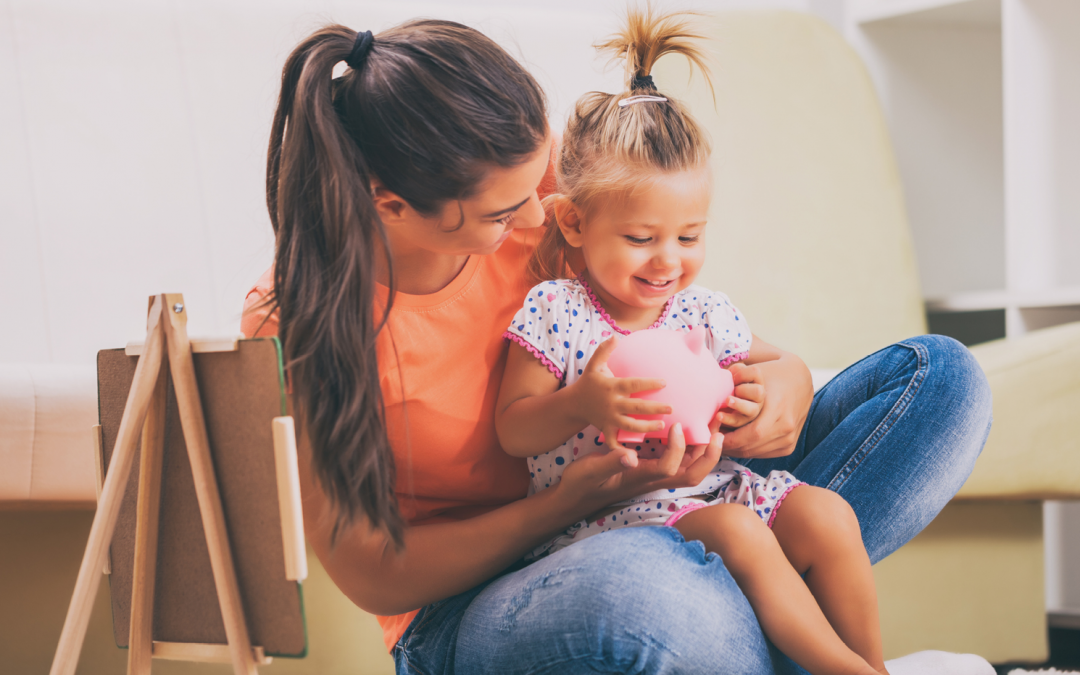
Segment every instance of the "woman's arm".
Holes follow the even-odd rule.
[[[744,362],[749,368],[731,368],[737,388],[744,381],[754,381],[762,386],[764,403],[760,413],[752,422],[725,434],[723,451],[726,456],[751,458],[756,457],[765,458],[785,456],[793,452],[813,398],[813,388],[809,370],[800,358],[765,342],[754,335],[749,356]]]
[[[313,549],[334,582],[351,601],[366,611],[382,615],[400,614],[467,590],[490,578],[520,558],[528,551],[587,514],[589,510],[561,497],[556,487],[474,518],[462,521],[406,528],[403,547],[399,552],[384,531],[371,529],[365,520],[341,529],[332,545],[333,508],[323,491],[311,482],[310,477],[303,486],[305,531]]]
[[[397,551],[387,536],[361,522],[338,531],[336,543],[331,545],[334,508],[314,480],[311,470],[311,450],[305,438],[299,438],[302,495],[306,535],[328,574],[347,597],[364,610],[385,616],[402,613],[468,590],[497,574],[529,551],[573,523],[609,505],[651,490],[698,485],[720,459],[721,438],[718,433],[695,461],[689,462],[680,428],[672,429],[670,445],[660,459],[642,460],[632,469],[623,462],[633,451],[594,453],[570,464],[558,485],[469,520],[406,528],[403,548]]]
[[[617,433],[619,429],[644,433],[662,428],[663,422],[634,419],[631,414],[670,414],[671,408],[667,404],[631,398],[632,393],[663,388],[663,380],[640,378],[615,378],[605,363],[616,345],[614,338],[598,346],[579,379],[569,386],[559,388],[559,381],[547,367],[520,345],[511,343],[495,413],[496,430],[503,449],[512,456],[529,457],[550,451],[590,424],[602,430],[609,450],[618,450]]]

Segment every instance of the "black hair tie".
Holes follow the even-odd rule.
[[[657,89],[654,83],[651,75],[645,75],[643,76],[639,75],[635,76],[631,84],[631,90],[646,89],[656,91]]]
[[[373,41],[373,35],[371,31],[364,31],[357,33],[352,49],[349,55],[345,60],[346,64],[351,68],[355,70],[359,70],[365,61],[370,51]]]

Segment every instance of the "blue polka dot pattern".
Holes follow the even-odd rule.
[[[595,303],[586,286],[577,280],[546,281],[534,287],[507,331],[507,336],[528,347],[531,353],[546,364],[564,387],[579,379],[599,344],[624,330],[612,322],[610,315]],[[706,345],[723,366],[746,357],[750,347],[751,334],[743,317],[724,294],[693,285],[674,296],[655,328],[687,332],[698,325],[707,328]],[[665,520],[682,507],[703,495],[715,493],[729,483],[743,467],[730,463],[739,469],[722,470],[725,460],[699,486],[671,490],[667,489],[629,500],[626,509],[609,517],[602,523],[579,523],[533,552],[537,555],[598,531],[642,523],[647,519]],[[590,426],[549,452],[528,459],[533,491],[537,492],[558,484],[565,467],[578,458],[603,450],[599,430]],[[658,457],[664,449],[656,440],[648,439],[636,448],[643,457]],[[759,509],[766,518],[776,508],[763,506]]]
[[[722,459],[716,468],[698,488],[700,494],[672,499],[667,491],[645,495],[612,507],[613,513],[588,521],[580,521],[525,557],[532,559],[549,554],[583,539],[617,528],[643,525],[664,526],[689,511],[715,504],[739,504],[752,510],[771,528],[776,513],[792,489],[805,484],[783,471],[773,471],[766,477],[757,475],[730,459]]]
[[[598,345],[623,329],[609,322],[609,314],[595,304],[587,288],[579,280],[558,280],[544,282],[534,287],[507,332],[536,350],[534,354],[552,368],[564,385],[571,384],[579,376]],[[659,323],[658,328],[687,331],[699,325],[708,328],[706,345],[724,366],[743,357],[750,349],[751,335],[742,316],[725,295],[693,285],[674,296],[666,314]]]

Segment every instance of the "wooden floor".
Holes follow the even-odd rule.
[[[94,511],[57,510],[53,511],[0,510],[0,673],[36,674],[49,672],[92,520]],[[395,665],[382,644],[380,629],[374,618],[355,607],[333,585],[316,559],[309,551],[309,579],[303,584],[310,655],[303,660],[279,659],[259,671],[274,675],[317,673],[328,675],[391,675]],[[126,671],[127,651],[114,646],[107,580],[102,581],[77,670],[78,675],[113,675]],[[226,675],[232,672],[228,665],[154,661],[153,675]]]

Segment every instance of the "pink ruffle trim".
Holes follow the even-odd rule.
[[[724,359],[719,362],[720,368],[725,368],[730,365],[737,362],[744,360],[748,358],[749,354],[747,351],[742,353],[733,355]]]
[[[793,489],[803,485],[808,485],[805,483],[800,481],[790,486],[777,500],[774,506],[767,525],[772,528],[776,515],[780,507],[783,502]]]
[[[677,511],[664,522],[664,526],[672,526],[685,515],[691,512],[708,506],[712,504],[712,502],[695,502],[683,507]]]
[[[554,374],[561,380],[564,376],[564,372],[538,349],[526,341],[524,338],[509,331],[505,331],[503,337],[523,347],[541,361]]]
[[[623,335],[628,335],[632,332],[622,328],[613,320],[600,303],[590,286],[583,275],[578,275],[577,280],[584,288],[591,301],[599,313],[602,319],[606,322],[617,332]],[[669,298],[662,311],[659,318],[650,326],[646,329],[654,329],[660,327],[666,318],[673,302],[674,295]]]

